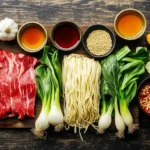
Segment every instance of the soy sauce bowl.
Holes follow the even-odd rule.
[[[67,21],[62,21],[64,22],[60,22],[55,25],[52,29],[50,35],[51,40],[54,46],[58,49],[62,51],[71,51],[78,47],[79,43],[80,44],[82,36],[82,33],[80,28],[75,23]]]
[[[142,111],[149,116],[150,116],[150,113],[149,113],[146,111],[145,110],[140,102],[140,97],[139,99],[141,88],[142,90],[143,86],[149,83],[150,83],[150,76],[147,77],[141,81],[141,82],[138,87],[137,96],[138,103]]]
[[[88,28],[84,33],[82,39],[82,43],[84,48],[91,57],[95,58],[99,59],[97,58],[102,58],[107,56],[114,50],[116,43],[116,39],[115,35],[112,30],[105,26],[100,24],[95,24],[97,25],[93,25]],[[107,32],[110,36],[112,43],[112,45],[110,49],[105,54],[101,55],[96,55],[91,52],[90,51],[87,46],[87,39],[92,32],[96,30],[103,30]]]

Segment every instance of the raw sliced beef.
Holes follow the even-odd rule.
[[[36,92],[36,88],[35,75],[34,66],[39,62],[36,58],[22,54],[15,54],[7,51],[1,50],[0,53],[0,118],[12,117],[17,115],[19,119],[23,119],[25,115],[32,117],[34,117],[34,111]]]

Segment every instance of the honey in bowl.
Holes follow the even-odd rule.
[[[124,37],[133,37],[139,34],[142,30],[144,25],[143,22],[143,18],[142,20],[141,16],[138,15],[133,13],[134,14],[128,14],[122,15],[119,19],[117,23],[117,28],[119,33]]]
[[[45,34],[42,29],[36,26],[30,26],[32,27],[27,27],[22,33],[20,38],[21,40],[22,45],[27,48],[32,49],[36,49],[40,47],[43,43],[44,42],[46,37],[45,38]]]

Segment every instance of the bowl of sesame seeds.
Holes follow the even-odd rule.
[[[112,52],[115,47],[116,43],[116,39],[115,35],[112,30],[105,26],[100,24],[96,24],[98,25],[93,25],[88,28],[84,33],[82,39],[82,43],[84,48],[88,53],[90,55],[95,58],[102,58],[107,56]]]

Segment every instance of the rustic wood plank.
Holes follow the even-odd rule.
[[[113,24],[114,17],[122,9],[131,7],[137,9],[141,11],[145,14],[148,23],[147,30],[146,34],[150,29],[150,4],[149,0],[93,0],[89,1],[83,0],[69,0],[71,1],[63,0],[50,0],[52,1],[44,0],[33,0],[29,1],[25,0],[0,0],[0,19],[7,17],[13,18],[18,23],[22,24],[28,21],[37,21],[43,24],[49,24],[53,25],[59,21],[68,20],[73,21],[79,25],[89,25],[101,23],[102,24]],[[150,150],[150,119],[140,109],[140,130],[132,135],[126,135],[126,139],[122,140],[117,139],[112,132],[107,131],[105,135],[99,136],[88,131],[86,135],[84,135],[84,142],[82,142],[77,134],[73,134],[73,131],[64,131],[60,133],[54,133],[51,128],[48,131],[48,135],[47,140],[43,140],[35,138],[28,129],[0,129],[0,149],[15,149],[13,150],[20,149],[22,150],[27,149],[35,150],[40,149],[66,149],[70,150],[77,149],[82,149],[109,150],[134,150],[132,149],[141,150]],[[132,47],[132,45],[138,46],[140,45],[144,45],[148,46],[144,40],[144,34],[143,40],[139,40],[130,43],[126,42],[124,43]],[[120,43],[120,38],[117,38],[118,42],[118,48],[120,48],[119,41]],[[9,47],[6,44],[5,48]]]
[[[149,150],[150,144],[150,137],[148,133],[150,132],[150,129],[140,129],[140,131],[132,135],[126,135],[126,139],[118,139],[113,132],[108,131],[103,135],[98,135],[95,133],[89,131],[85,134],[83,134],[83,137],[84,141],[82,142],[78,134],[74,134],[73,131],[63,131],[60,133],[53,133],[52,128],[48,130],[47,139],[42,139],[34,138],[36,137],[32,134],[31,134],[30,130],[22,129],[18,129],[14,130],[10,129],[0,129],[1,136],[0,145],[0,149],[15,149],[24,150],[28,149],[35,150],[44,150],[48,149],[59,150],[57,149],[64,150],[75,150],[80,149],[93,150],[93,149],[97,150],[101,149],[102,150],[107,150],[105,149],[112,150],[121,150]]]
[[[103,24],[107,23],[111,23],[112,24],[116,14],[123,9],[128,8],[134,8],[138,9],[144,13],[148,19],[150,18],[149,5],[149,0],[125,0],[127,1],[121,0],[95,0],[90,1],[84,0],[69,0],[71,1],[64,0],[58,1],[60,0],[53,0],[49,1],[45,0],[34,0],[30,1],[22,0],[1,0],[0,3],[0,18],[9,17],[14,18],[17,22],[22,24],[28,21],[36,21],[40,22],[44,24],[54,24],[60,21],[69,20],[84,25],[99,23]]]
[[[28,118],[26,117],[22,120],[18,120],[17,117],[13,118],[9,118],[4,120],[0,120],[0,128],[34,128],[35,121],[39,115],[39,114],[41,110],[41,104],[39,99],[36,99],[35,110],[35,118]],[[15,40],[11,42],[5,42],[1,41],[0,44],[0,49],[4,49],[15,53],[22,53],[30,55],[37,56],[37,57],[42,53],[40,52],[35,54],[31,54],[26,52],[22,50],[21,49],[18,44],[16,40]],[[79,48],[78,46],[75,50],[68,53],[69,52],[63,52],[59,51],[61,56],[61,60],[62,60],[64,55],[67,55],[71,53],[75,53],[82,54],[86,56],[90,57],[84,49],[83,48],[82,43],[81,41]],[[131,112],[135,123],[139,124],[139,110],[137,102],[135,104],[131,105]],[[121,47],[125,46],[124,41],[125,40],[120,39],[120,42],[117,43],[115,48],[114,51],[117,51],[119,49],[118,46],[122,46]],[[50,32],[53,26],[47,25],[45,27],[47,31],[49,37],[50,37]],[[81,29],[83,33],[89,26],[80,26]],[[112,130],[116,130],[114,123],[114,120],[110,128]],[[52,45],[52,44],[49,38],[48,39],[47,45]],[[113,26],[107,26],[114,30]],[[132,47],[132,44],[131,45]]]

